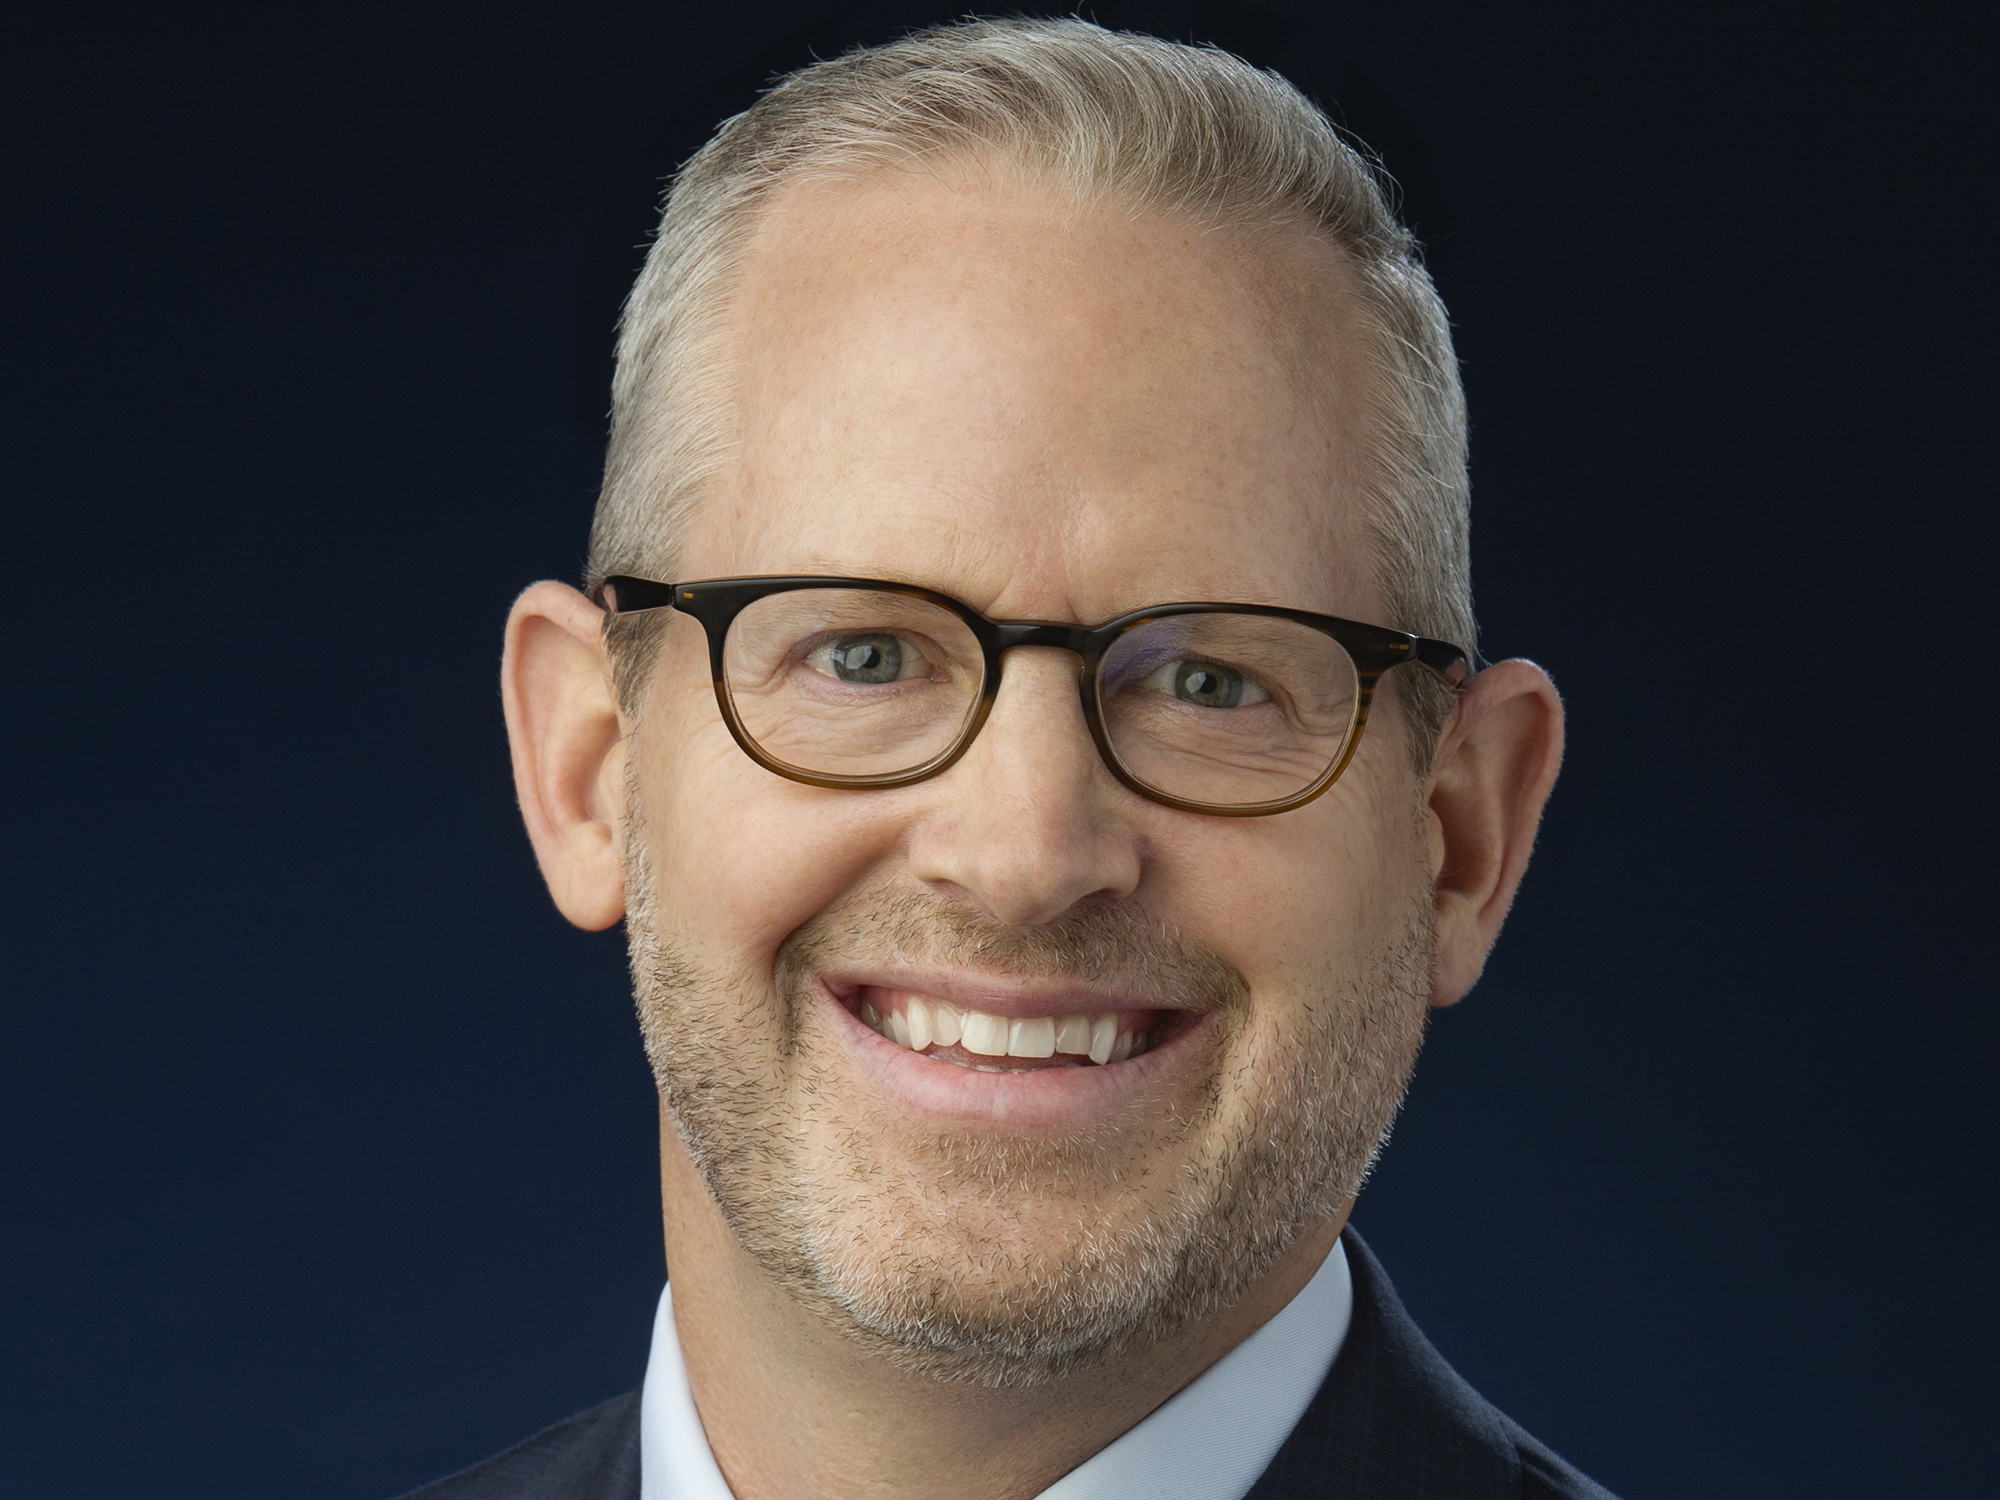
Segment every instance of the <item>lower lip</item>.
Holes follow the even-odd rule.
[[[821,999],[833,1025],[848,1042],[857,1061],[873,1081],[913,1111],[954,1120],[1028,1129],[1072,1128],[1090,1118],[1129,1106],[1134,1099],[1161,1086],[1183,1069],[1212,1030],[1213,1017],[1172,1014],[1166,1022],[1163,1038],[1151,1049],[1124,1062],[989,1072],[936,1060],[900,1046],[867,1026],[831,992],[821,989]]]

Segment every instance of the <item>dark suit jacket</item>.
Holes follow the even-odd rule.
[[[1352,1321],[1339,1357],[1306,1413],[1245,1500],[1612,1500],[1608,1492],[1583,1476],[1488,1403],[1452,1370],[1411,1321],[1378,1261],[1351,1227],[1343,1235],[1355,1289]],[[502,1454],[411,1494],[404,1500],[637,1500],[640,1485],[639,1392],[633,1391],[559,1423]]]

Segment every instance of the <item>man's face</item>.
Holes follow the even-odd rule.
[[[737,749],[716,710],[699,626],[672,620],[629,747],[628,897],[643,1025],[679,1133],[741,1243],[794,1295],[912,1367],[999,1382],[1034,1380],[1232,1301],[1294,1238],[1340,1214],[1398,1100],[1420,1039],[1431,968],[1430,877],[1418,787],[1394,704],[1384,702],[1346,775],[1318,801],[1277,817],[1225,818],[1173,811],[1128,792],[1098,762],[1078,706],[1075,657],[1043,648],[1010,652],[994,714],[962,761],[930,782],[880,792],[817,790],[762,771]],[[953,594],[992,616],[1095,623],[1145,604],[1184,600],[1256,601],[1382,621],[1361,506],[1367,359],[1338,252],[1297,230],[1245,233],[1079,201],[986,168],[793,188],[757,233],[728,332],[739,431],[733,459],[681,542],[678,578],[815,572],[914,582]],[[861,1020],[911,1006],[1007,1021],[1110,1016],[1135,1055],[1111,1062],[902,1046]]]

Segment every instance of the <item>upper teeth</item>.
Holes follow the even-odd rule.
[[[984,1056],[1046,1059],[1057,1053],[1087,1057],[1096,1064],[1124,1061],[1137,1048],[1145,1050],[1137,1033],[1121,1025],[1121,1013],[1107,1012],[1093,1016],[1081,1013],[1011,1019],[907,993],[881,991],[885,1009],[880,1011],[872,1001],[863,1001],[858,1012],[864,1023],[904,1047],[921,1053],[931,1047],[962,1046],[966,1051]]]

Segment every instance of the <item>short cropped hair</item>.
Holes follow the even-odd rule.
[[[587,582],[595,596],[612,573],[671,580],[689,511],[730,453],[729,384],[719,332],[748,244],[773,196],[794,181],[992,154],[1087,196],[1244,226],[1300,222],[1340,247],[1356,277],[1376,369],[1368,418],[1369,512],[1378,582],[1393,626],[1475,648],[1469,577],[1465,407],[1446,315],[1411,234],[1399,223],[1373,167],[1292,84],[1218,49],[1177,44],[1072,20],[998,20],[945,25],[806,67],[780,80],[743,113],[728,119],[672,179],[658,234],[621,316],[606,472],[592,530]],[[646,613],[606,622],[620,706],[635,715],[662,620]],[[1427,767],[1453,698],[1429,679],[1399,685],[1412,712],[1414,757]]]

